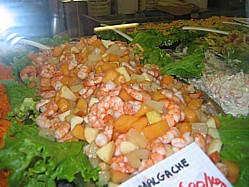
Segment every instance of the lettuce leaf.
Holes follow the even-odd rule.
[[[19,125],[16,123],[12,123],[9,132],[4,136],[5,146],[0,151],[0,169],[6,169],[10,170],[10,175],[8,179],[9,186],[47,186],[51,187],[56,186],[56,180],[60,180],[64,179],[71,182],[75,179],[76,174],[80,173],[85,181],[91,181],[89,180],[97,181],[99,168],[92,168],[88,160],[87,156],[83,154],[83,146],[87,143],[83,142],[67,142],[61,143],[57,142],[53,142],[38,135],[38,128],[35,124],[31,125]]]
[[[180,60],[176,62],[172,62],[162,67],[162,73],[176,76],[179,76],[183,78],[187,78],[200,77],[202,72],[203,67],[204,69],[204,65],[202,62],[204,56],[203,53],[194,53],[190,55],[186,57],[185,57]]]
[[[222,126],[219,130],[220,136],[223,143],[223,146],[221,150],[221,158],[226,160],[230,160],[235,162],[239,164],[240,170],[240,175],[239,180],[233,185],[236,187],[247,187],[248,185],[249,177],[248,172],[249,174],[249,142],[248,144],[249,136],[249,114],[245,117],[236,118],[234,119],[231,114],[226,117],[219,116]]]
[[[5,91],[7,95],[8,94],[11,107],[11,111],[9,112],[8,113],[7,119],[12,121],[13,120],[23,121],[28,120],[35,121],[35,118],[39,116],[39,111],[36,110],[35,105],[38,100],[41,98],[37,96],[38,92],[35,88],[30,88],[26,85],[25,84],[21,84],[18,82],[14,80],[4,80],[6,81],[2,81],[2,84],[6,87]]]
[[[143,47],[144,51],[144,62],[142,63],[149,63],[158,65],[162,70],[162,73],[185,78],[189,78],[198,77],[201,75],[204,65],[202,62],[204,56],[203,49],[202,47],[197,47],[193,52],[193,53],[188,56],[183,58],[176,62],[173,61],[169,54],[164,50],[160,49],[161,44],[162,46],[163,40],[163,35],[153,33],[153,32],[149,30],[145,32],[139,32],[136,36],[132,42],[133,44],[138,43]]]

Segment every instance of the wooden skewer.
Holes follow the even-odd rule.
[[[213,29],[198,27],[184,27],[181,29],[186,30],[195,30],[204,31],[217,33],[227,35],[231,34],[230,33],[226,31],[224,31]]]

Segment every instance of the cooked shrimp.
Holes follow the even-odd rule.
[[[110,141],[112,137],[114,128],[114,124],[112,123],[108,123],[110,124],[107,124],[103,131],[102,131],[98,134],[97,135],[95,139],[95,142],[97,146],[101,147],[105,145],[109,142],[110,142]]]
[[[148,146],[151,153],[150,154],[148,159],[147,160],[143,160],[140,169],[139,167],[139,171],[142,171],[152,166],[165,158],[166,158],[166,151],[165,147],[163,143],[160,139],[157,139],[153,141]]]
[[[37,71],[35,67],[33,66],[26,66],[26,67],[22,69],[20,73],[20,77],[23,81],[28,80],[33,81],[37,75]]]
[[[182,136],[174,138],[171,142],[172,148],[174,152],[175,152],[185,147],[191,143],[193,142],[193,137],[189,135],[191,134],[188,132],[187,132],[182,135]]]
[[[59,118],[49,118],[43,114],[40,114],[36,119],[36,124],[40,127],[42,128],[53,129],[55,128],[55,124],[59,122]]]
[[[120,115],[124,114],[123,108],[124,104],[123,100],[119,97],[115,96],[107,96],[103,98],[98,104],[97,117],[100,123],[104,126],[105,126],[104,119],[108,114],[112,115],[114,118],[118,118]]]
[[[156,78],[160,76],[162,74],[160,69],[157,65],[153,64],[146,64],[145,67],[140,67],[139,70],[144,73],[147,73],[153,77]]]
[[[54,133],[54,137],[57,139],[62,139],[65,135],[66,137],[66,135],[70,130],[70,125],[69,123],[65,121],[66,122],[60,122],[56,124],[56,127]]]
[[[79,92],[79,95],[83,98],[88,98],[93,94],[97,87],[95,86],[89,86],[91,87],[86,87],[82,88]]]
[[[39,96],[40,95],[43,99],[49,99],[55,97],[56,93],[56,91],[54,90],[48,90],[50,91],[46,91],[40,92]]]
[[[48,117],[51,116],[56,112],[57,112],[59,108],[57,104],[55,102],[51,101],[46,104],[40,107],[40,110],[44,113],[42,114]]]
[[[61,75],[57,75],[59,76],[54,76],[51,80],[51,86],[57,91],[59,91],[63,85],[61,81],[61,79],[65,76]]]
[[[133,85],[133,87],[126,84],[123,84],[122,88],[126,90],[128,94],[132,95],[130,96],[139,101],[143,101],[151,99],[151,96],[146,92],[141,89],[142,88],[135,87],[135,85]]]
[[[68,56],[67,58],[69,62],[68,69],[71,70],[72,70],[77,67],[78,63],[75,58],[75,55],[73,54],[71,54],[69,58]]]
[[[179,121],[183,119],[183,113],[180,108],[179,105],[178,105],[173,102],[166,99],[164,99],[159,101],[165,102],[164,103],[164,105],[162,117],[165,121],[166,120],[170,128],[171,127],[172,127],[176,125]]]
[[[109,81],[106,83],[101,85],[101,86],[98,91],[96,95],[98,97],[96,98],[102,99],[104,97],[109,95],[110,96],[118,96],[122,88],[122,86],[120,85],[116,85],[113,81]]]
[[[121,66],[125,67],[127,71],[130,75],[133,74],[134,74],[138,73],[136,68],[130,65],[129,63],[125,62],[121,62],[120,65]]]
[[[40,52],[33,54],[32,52],[31,54],[30,52],[29,57],[34,65],[42,66],[47,60],[47,59],[46,55],[42,52]]]
[[[86,66],[86,65],[81,64],[76,67],[79,68],[78,74],[78,78],[80,78],[82,80],[86,79],[91,72],[92,68],[90,66]]]
[[[57,69],[55,65],[47,63],[42,66],[40,67],[42,68],[40,74],[41,77],[46,78],[52,78],[56,72]]]
[[[102,81],[104,74],[102,73],[98,73],[100,74],[90,74],[89,78],[88,78],[83,81],[83,85],[87,87],[95,86],[103,82]]]
[[[112,138],[112,137],[114,130],[114,123],[113,116],[109,115],[107,115],[104,119],[104,121],[106,125],[103,130],[102,128],[99,134],[98,133],[95,139],[95,142],[97,146],[101,147],[107,144]]]
[[[171,143],[171,141],[175,138],[180,136],[181,134],[179,130],[175,127],[172,127],[162,136],[158,138],[165,144]]]
[[[131,174],[137,171],[135,168],[133,168],[129,165],[127,157],[124,155],[118,155],[120,156],[113,157],[111,160],[111,166],[110,164],[111,168],[115,171],[118,171],[122,173]]]
[[[118,156],[122,154],[120,150],[120,144],[124,141],[126,140],[126,134],[120,134],[116,140],[115,141],[115,149],[114,156]]]
[[[142,102],[138,101],[126,101],[124,104],[124,113],[126,114],[133,115],[140,109]]]
[[[88,116],[88,121],[90,122],[87,124],[95,128],[99,128],[103,125],[101,124],[100,123],[97,118],[98,103],[94,103],[90,108],[89,112],[87,118]]]
[[[205,152],[207,151],[206,143],[206,139],[205,138],[202,134],[198,132],[194,132],[193,134],[194,138],[194,140],[197,144],[197,146],[198,144],[200,148]]]
[[[161,95],[162,94],[168,99],[176,103],[179,103],[180,101],[179,97],[178,97],[174,94],[172,93],[168,90],[165,89],[161,91]]]

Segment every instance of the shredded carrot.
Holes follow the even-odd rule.
[[[5,134],[6,134],[9,129],[11,122],[7,120],[0,120],[0,148],[2,148],[4,144],[3,138]],[[7,182],[7,179],[10,174],[11,173],[7,170],[0,170],[0,186],[3,187],[7,187],[9,186]]]
[[[8,110],[9,112],[11,108],[9,102],[8,95],[6,94],[4,94],[5,87],[2,85],[0,85],[0,101],[1,105],[0,106],[0,147],[1,149],[4,145],[3,137],[7,132],[8,131],[11,124],[11,122],[7,120],[3,119],[7,116]],[[8,187],[7,179],[10,174],[11,173],[7,170],[0,170],[0,186],[3,187]],[[1,78],[1,74],[0,76]]]
[[[10,174],[11,173],[7,170],[0,170],[0,186],[3,187],[9,187],[8,182],[7,184],[7,179]]]
[[[12,68],[13,67],[5,65],[0,63],[0,80],[9,80],[13,79],[13,76],[11,76],[11,72]]]
[[[8,95],[3,93],[5,92],[4,91],[5,89],[3,85],[0,85],[0,104],[1,102],[0,109],[0,120],[7,116],[8,110],[9,112],[11,108],[9,102]]]

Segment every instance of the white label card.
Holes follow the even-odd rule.
[[[196,143],[191,143],[191,144],[179,151],[158,163],[121,184],[119,187],[153,187],[151,186],[160,187],[232,187],[232,185],[218,169]]]

